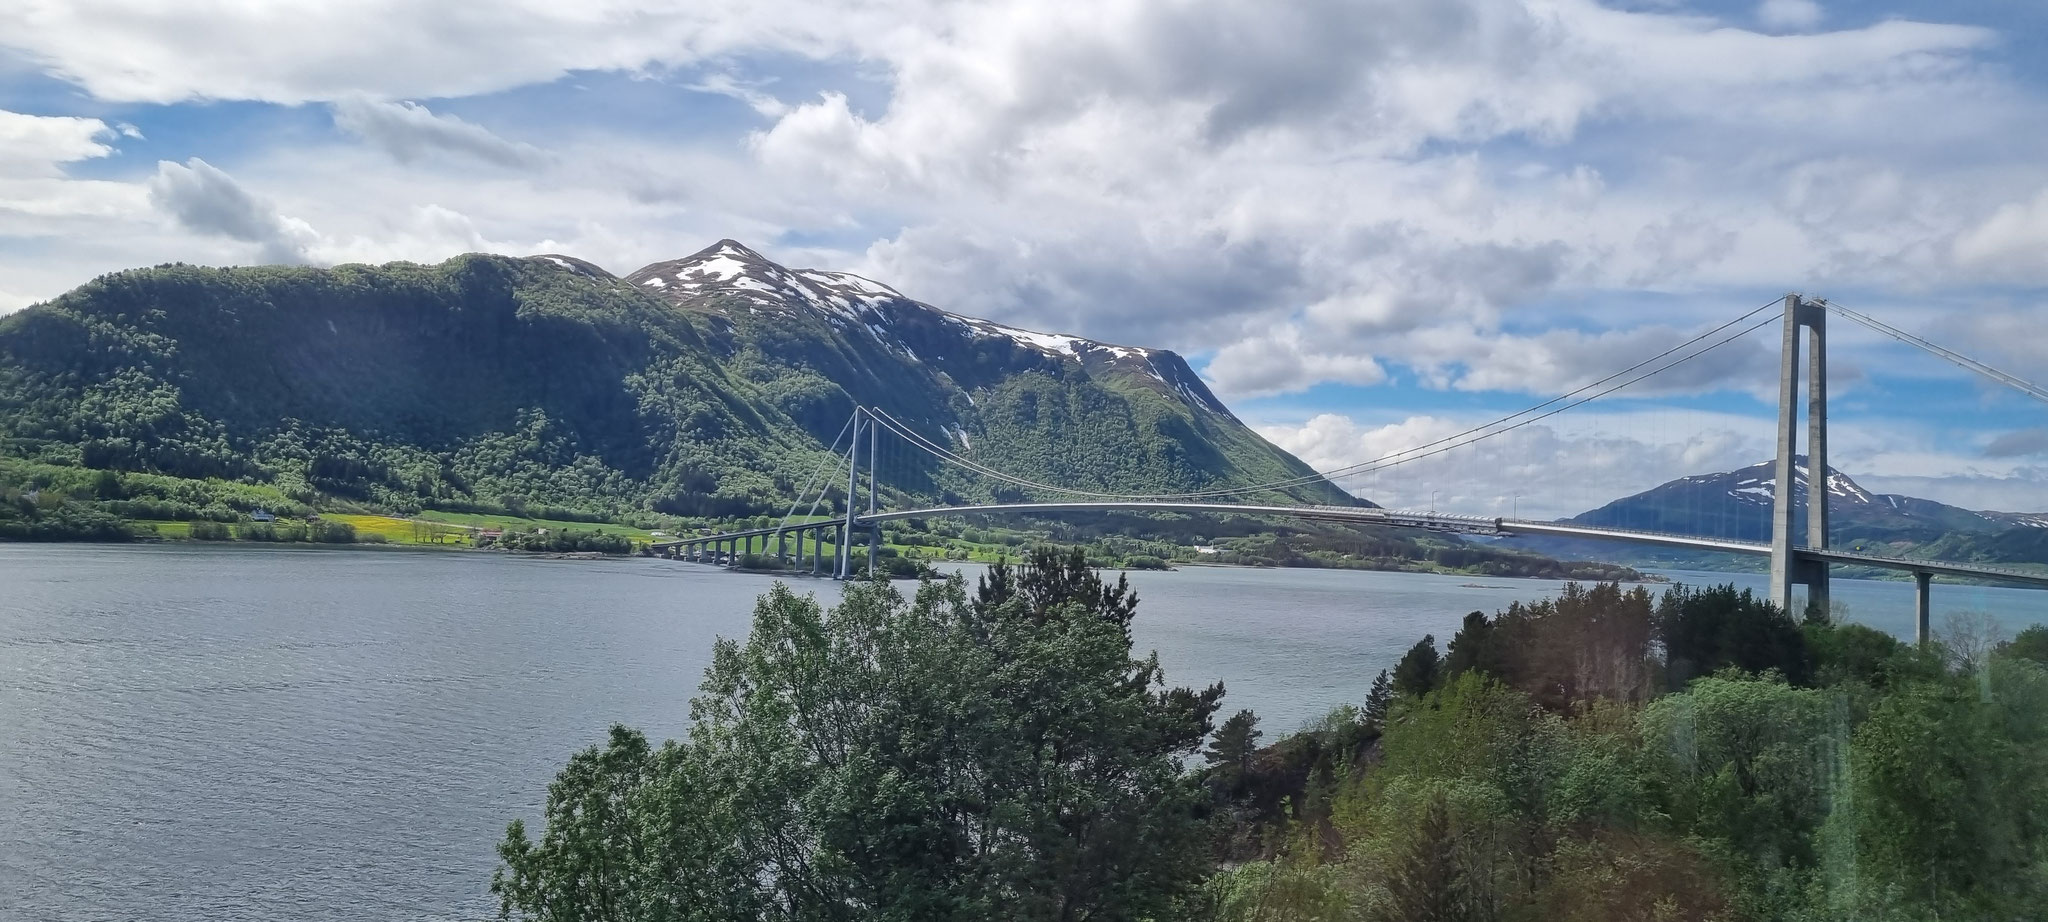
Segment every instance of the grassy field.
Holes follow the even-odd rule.
[[[326,520],[349,524],[354,527],[358,535],[379,535],[392,544],[455,548],[472,546],[467,531],[451,525],[416,524],[413,520],[377,515],[329,513],[322,516]]]
[[[428,511],[419,514],[418,518],[425,521],[464,526],[522,531],[542,528],[622,534],[635,541],[645,542],[661,539],[646,530],[624,525],[521,518],[512,516]]]
[[[359,536],[377,535],[389,544],[424,547],[465,548],[473,546],[468,527],[524,531],[542,528],[623,534],[638,542],[662,540],[645,530],[617,525],[529,519],[505,516],[471,515],[431,512],[414,519],[369,514],[323,513],[322,519],[352,525]],[[183,540],[190,537],[190,521],[136,520],[131,523],[140,528],[153,528],[158,537],[169,540]],[[245,522],[232,526],[239,529],[250,524]]]
[[[166,539],[184,539],[189,537],[190,522],[180,521],[135,520],[131,523],[136,526],[138,530],[145,530],[152,527],[159,537]]]

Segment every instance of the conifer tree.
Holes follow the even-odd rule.
[[[1395,668],[1392,679],[1393,691],[1406,696],[1418,697],[1432,690],[1437,686],[1441,670],[1441,659],[1436,647],[1433,635],[1424,635],[1404,656]]]
[[[1394,904],[1392,918],[1404,922],[1462,922],[1459,897],[1461,884],[1456,855],[1457,843],[1445,797],[1439,792],[1430,801],[1416,835],[1389,886]]]
[[[1393,690],[1388,671],[1383,669],[1376,677],[1366,700],[1363,721],[1367,726],[1376,731],[1384,731]]]

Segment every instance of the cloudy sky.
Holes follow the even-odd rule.
[[[1690,3],[1683,0],[1101,0],[1090,2],[516,0],[498,3],[14,0],[0,7],[0,311],[19,309],[109,270],[175,260],[211,264],[436,260],[465,251],[572,253],[620,273],[732,236],[787,264],[855,270],[940,307],[1024,326],[1182,351],[1247,421],[1318,466],[1336,466],[1443,436],[1593,380],[1794,289],[1826,297],[2032,378],[2048,371],[2048,6],[1992,0]],[[1564,515],[1675,476],[1748,464],[1769,456],[1775,345],[1765,330],[1640,387],[1424,466],[1346,484],[1394,504]],[[1839,323],[1834,340],[1835,462],[1867,485],[1985,508],[2048,511],[2048,406],[1985,385],[1960,370]]]

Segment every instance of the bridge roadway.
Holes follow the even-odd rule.
[[[1631,542],[1677,548],[1717,551],[1768,557],[1772,551],[1768,543],[1502,518],[1327,505],[1263,505],[1131,500],[945,506],[857,515],[854,528],[887,521],[951,515],[1077,511],[1148,511],[1279,516],[1312,521],[1424,529],[1437,532],[1501,537],[1544,536]],[[2008,568],[1799,547],[1793,551],[1801,560],[1866,566],[1910,572],[1923,580],[1930,575],[1963,576],[2048,589],[2048,574]],[[655,551],[689,547],[716,547],[721,542],[844,527],[845,519],[839,519],[708,535],[652,544]]]

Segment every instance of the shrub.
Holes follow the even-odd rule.
[[[356,542],[357,538],[354,526],[348,523],[321,521],[312,524],[309,534],[312,541],[320,543],[344,544]]]
[[[188,535],[192,540],[211,541],[225,541],[232,540],[233,535],[229,526],[219,522],[204,520],[197,520],[190,523]]]

